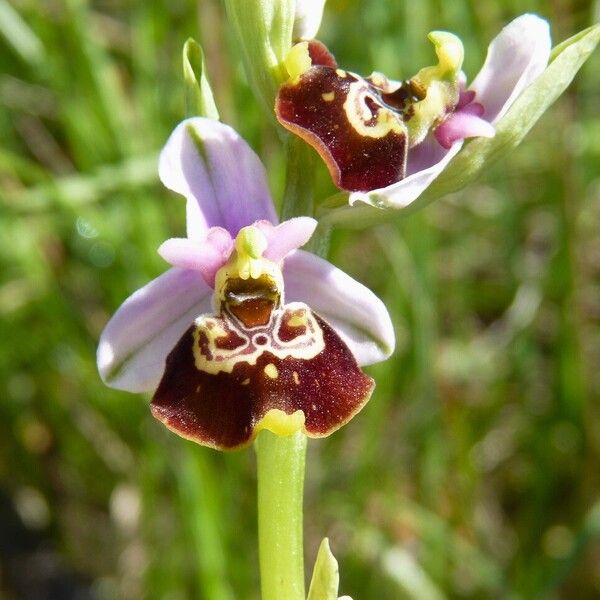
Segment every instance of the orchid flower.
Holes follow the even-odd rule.
[[[275,108],[278,119],[282,125],[303,138],[317,150],[326,163],[337,187],[350,192],[349,204],[359,201],[376,206],[400,208],[410,204],[430,185],[460,150],[466,137],[494,137],[494,126],[519,96],[546,68],[551,53],[548,22],[532,14],[525,14],[508,24],[491,43],[483,68],[468,87],[462,70],[463,46],[458,37],[446,32],[432,32],[429,36],[435,47],[439,64],[421,69],[414,77],[403,82],[394,82],[377,72],[366,78],[338,68],[333,57],[320,42],[303,42],[293,47],[285,61],[290,78],[280,89]]]
[[[164,185],[187,199],[187,237],[166,240],[158,252],[173,268],[134,293],[116,312],[102,334],[98,350],[98,368],[104,382],[113,387],[134,392],[154,391],[152,414],[182,436],[213,448],[230,449],[247,445],[261,428],[284,436],[300,430],[313,437],[327,435],[348,421],[367,401],[375,384],[358,367],[383,360],[392,352],[394,344],[393,328],[385,306],[371,291],[328,262],[299,248],[310,238],[317,224],[313,218],[298,217],[279,224],[267,186],[265,171],[258,157],[234,130],[220,122],[197,117],[179,123],[160,155],[159,174]]]

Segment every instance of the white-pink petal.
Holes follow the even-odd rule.
[[[213,291],[203,280],[198,272],[173,268],[135,292],[125,301],[109,321],[101,336],[97,353],[97,363],[101,378],[110,387],[135,392],[153,391],[157,386],[163,373],[166,357],[198,315],[212,311],[211,303]]]
[[[332,326],[348,346],[361,366],[382,361],[389,357],[395,347],[395,334],[389,314],[383,302],[369,289],[327,261],[312,254],[298,249],[287,257],[284,264],[285,302],[302,301],[309,305]]]
[[[187,197],[188,236],[192,239],[202,239],[207,229],[216,226],[223,227],[235,236],[241,227],[262,219],[277,222],[277,218],[268,188],[265,170],[259,158],[244,140],[231,127],[214,120],[198,117],[182,121],[172,133],[161,153],[159,163],[159,176],[166,187]]]
[[[516,99],[544,70],[548,64],[551,48],[551,42],[548,22],[533,14],[524,14],[508,24],[490,44],[485,63],[469,88],[476,92],[476,101],[482,104],[485,108],[484,118],[493,123],[502,117]]]
[[[234,243],[228,231],[219,227],[212,227],[206,234],[204,240],[199,240],[184,238],[172,238],[164,242],[158,249],[158,254],[174,267],[198,271],[209,286],[214,287],[215,274],[227,261],[234,247]]]
[[[451,114],[434,130],[434,135],[439,144],[443,147],[449,149],[455,142],[472,137],[494,137],[495,133],[494,127],[488,122],[465,109]]]
[[[284,258],[292,251],[306,244],[314,232],[318,224],[315,219],[308,217],[297,217],[288,220],[276,226],[266,221],[260,221],[255,224],[260,228],[267,240],[267,248],[264,254],[265,258],[277,263]]]

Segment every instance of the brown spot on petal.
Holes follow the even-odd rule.
[[[272,312],[279,300],[279,293],[275,285],[266,277],[260,277],[255,279],[251,278],[247,279],[235,278],[228,280],[224,295],[230,311],[249,328],[268,324]]]
[[[242,304],[230,306],[230,311],[248,327],[253,327],[267,324],[270,318],[274,306],[272,302],[268,300],[260,298],[246,300]]]
[[[241,354],[233,352],[230,356],[231,366],[210,373],[199,363],[194,348],[208,322],[218,322],[215,328],[222,333],[233,330],[235,324],[228,315],[200,317],[184,335],[167,358],[165,372],[152,401],[152,414],[169,428],[184,437],[214,448],[232,449],[248,445],[256,435],[256,427],[271,410],[278,410],[290,416],[301,411],[305,416],[303,428],[308,436],[319,437],[332,433],[359,411],[369,398],[374,386],[373,380],[361,372],[351,352],[333,329],[305,305],[294,303],[275,311],[269,331],[269,344],[264,349],[249,345]],[[305,311],[307,322],[304,333],[289,342],[283,342],[278,335],[278,325],[293,318],[301,310]],[[237,334],[243,337],[245,332],[238,330]],[[214,360],[219,358],[215,350]]]
[[[279,90],[275,108],[277,116],[282,125],[304,139],[317,150],[326,163],[337,186],[348,191],[367,191],[388,186],[400,180],[405,176],[408,134],[401,114],[381,99],[382,92],[366,79],[342,70],[320,65],[313,65],[293,82],[286,83]]]

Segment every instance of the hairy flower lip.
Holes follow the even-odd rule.
[[[269,243],[265,255],[275,261],[282,261],[287,301],[305,302],[332,325],[362,366],[383,360],[394,350],[394,332],[389,315],[382,302],[368,289],[326,261],[296,248],[306,241],[314,228],[315,220],[304,217],[278,224],[267,185],[265,170],[257,156],[235,131],[222,123],[202,118],[193,118],[179,123],[161,153],[159,173],[164,185],[186,197],[188,238],[177,238],[162,245],[159,253],[175,266],[130,296],[113,316],[102,333],[98,349],[98,367],[102,380],[112,387],[135,392],[152,391],[158,385],[166,356],[197,315],[211,312],[214,280],[214,275],[231,254],[231,238],[244,226],[254,223],[264,232]],[[201,254],[193,251],[203,247],[208,252]]]
[[[289,303],[273,313],[274,320],[260,330],[265,340],[270,339],[269,347],[256,349],[249,336],[250,331],[239,328],[226,312],[198,317],[167,357],[165,371],[151,403],[153,415],[170,429],[188,439],[216,449],[234,450],[250,444],[261,429],[268,429],[278,435],[286,436],[300,430],[309,437],[323,437],[331,434],[351,419],[369,401],[375,382],[360,370],[349,349],[330,326],[302,303]],[[287,336],[295,327],[289,326],[299,313],[303,313],[308,324],[304,331]],[[208,335],[215,327],[223,330],[216,341],[210,342]],[[247,349],[252,353],[245,358]]]

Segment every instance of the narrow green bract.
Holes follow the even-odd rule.
[[[183,70],[185,86],[186,115],[193,116],[199,115],[214,119],[219,121],[219,113],[215,103],[210,85],[207,77],[203,51],[200,45],[194,39],[189,38],[184,45],[183,50]]]
[[[339,583],[339,570],[337,561],[331,551],[329,544],[328,539],[324,538],[320,545],[316,560],[311,583],[307,600],[337,600],[337,596]]]

